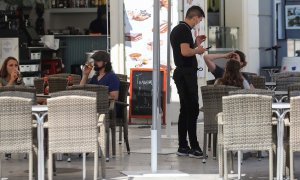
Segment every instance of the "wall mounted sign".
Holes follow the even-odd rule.
[[[286,14],[285,12],[286,16],[286,29],[300,29],[300,5],[286,5]]]

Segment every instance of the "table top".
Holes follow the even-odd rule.
[[[288,95],[288,91],[274,91],[275,93],[275,95]]]
[[[290,108],[290,104],[289,103],[285,103],[280,102],[276,103],[272,103],[272,109],[289,109]]]
[[[46,105],[33,105],[32,108],[32,112],[44,112],[48,111],[48,106]]]
[[[276,84],[276,82],[265,82],[265,85],[268,86],[275,86]]]
[[[42,94],[36,94],[36,97],[47,98],[51,98],[51,95],[50,94],[46,95]]]

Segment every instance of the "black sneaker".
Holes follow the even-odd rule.
[[[203,158],[203,152],[201,150],[191,149],[189,153],[189,157],[194,158],[199,158],[197,159]]]
[[[188,156],[189,154],[190,148],[188,147],[183,148],[179,147],[177,153],[175,153],[179,156]]]

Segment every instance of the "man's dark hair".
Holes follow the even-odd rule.
[[[187,19],[191,19],[196,16],[199,17],[205,17],[205,14],[202,8],[198,6],[192,6],[187,10],[186,17]]]

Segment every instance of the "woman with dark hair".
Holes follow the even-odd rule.
[[[220,85],[226,85],[240,87],[244,89],[250,89],[250,86],[247,80],[245,79],[240,71],[241,67],[241,64],[237,61],[232,59],[228,61],[225,68],[225,73],[224,71],[223,77],[216,80],[215,84]]]
[[[240,70],[246,66],[247,64],[246,58],[245,54],[241,51],[237,50],[234,51],[229,53],[223,54],[208,54],[204,55],[204,60],[209,70],[215,77],[215,79],[217,79],[223,77],[224,71],[224,69],[219,66],[215,64],[214,60],[223,58],[227,59],[231,59],[239,62],[240,64]],[[254,87],[252,84],[250,79],[246,73],[241,72],[243,77],[247,80],[250,85],[251,88],[255,88]]]
[[[17,59],[13,57],[7,57],[4,61],[1,68],[0,73],[0,88],[1,86],[16,85],[24,85],[24,84],[20,75],[19,64]]]
[[[109,96],[113,99],[117,100],[118,99],[119,91],[119,85],[120,83],[118,78],[112,69],[112,65],[110,59],[110,55],[104,51],[97,51],[90,57],[95,60],[94,61],[94,66],[91,66],[87,65],[84,67],[83,74],[80,84],[82,85],[87,83],[90,84],[95,84],[108,86],[109,90]],[[87,79],[93,67],[96,72],[95,74],[91,79]]]

